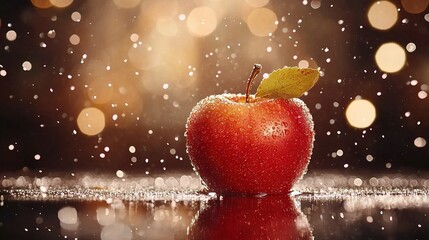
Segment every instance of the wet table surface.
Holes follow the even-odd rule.
[[[2,175],[0,193],[0,239],[100,239],[104,240],[131,239],[385,239],[429,239],[429,176],[408,174],[366,175],[343,175],[336,173],[310,173],[294,186],[294,191],[289,195],[242,197],[225,197],[203,192],[199,178],[192,173],[173,173],[151,177],[140,175],[129,175],[123,176],[82,173],[51,173],[45,176],[38,174],[23,175],[7,173]]]

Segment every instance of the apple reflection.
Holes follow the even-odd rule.
[[[299,211],[291,197],[287,195],[277,195],[260,198],[250,197],[227,197],[221,200],[210,201],[207,206],[199,211],[188,231],[188,239],[193,240],[206,239],[204,240],[217,239],[245,239],[249,240],[256,239],[313,239],[312,233],[308,222],[304,214]]]

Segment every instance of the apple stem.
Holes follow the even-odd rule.
[[[246,93],[246,97],[245,99],[247,104],[249,102],[249,98],[250,92],[252,85],[253,81],[260,72],[262,67],[261,64],[254,64],[252,71],[247,83]]]

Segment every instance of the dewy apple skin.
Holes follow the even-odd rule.
[[[223,94],[210,96],[200,101],[192,110],[187,122],[187,150],[191,161],[195,169],[209,190],[224,195],[282,194],[289,193],[294,183],[305,173],[312,152],[314,137],[314,133],[312,117],[304,102],[297,98],[290,98],[278,97],[279,91],[273,94],[269,91],[264,93],[264,97],[258,97],[258,93],[262,85],[258,88],[257,96],[249,94],[252,81],[260,70],[260,65],[255,65],[248,83],[246,94]],[[289,77],[294,81],[286,95],[296,95],[294,84],[301,84],[300,79],[302,74],[304,81],[310,74],[313,86],[318,77],[318,71],[311,69],[286,68],[276,71],[284,78]],[[270,81],[276,84],[278,79],[269,80],[263,85],[271,90]],[[273,89],[279,89],[275,85]],[[271,98],[271,94],[276,97]]]

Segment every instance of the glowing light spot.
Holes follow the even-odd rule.
[[[32,65],[29,61],[25,61],[24,63],[23,61],[22,67],[24,71],[30,71],[32,69]]]
[[[103,131],[103,130],[105,126],[105,118],[104,113],[100,110],[96,108],[90,107],[91,108],[86,108],[82,110],[78,116],[77,121],[78,126],[81,132],[89,136],[93,136],[98,134]]]
[[[309,66],[309,62],[306,60],[302,60],[298,63],[298,67],[301,68],[308,68]]]
[[[114,4],[118,7],[123,8],[131,8],[136,7],[139,3],[140,5],[141,0],[113,0]]]
[[[248,27],[252,34],[263,37],[269,35],[269,34],[274,32],[277,28],[277,17],[275,13],[271,10],[266,8],[258,8],[251,11],[247,18],[247,23]]]
[[[78,12],[73,12],[71,15],[71,19],[76,22],[80,22],[81,20],[81,14]]]
[[[76,34],[74,34],[70,36],[69,40],[72,45],[78,45],[80,42],[80,37]]]
[[[176,35],[178,31],[178,29],[177,25],[175,21],[171,19],[167,20],[161,20],[157,22],[156,27],[157,31],[161,34],[168,37],[171,37]]]
[[[197,7],[192,10],[188,16],[187,21],[186,21],[189,32],[198,37],[202,37],[206,36],[210,34],[216,29],[217,25],[217,16],[215,11],[210,8],[206,7]]]
[[[158,177],[156,178],[154,184],[155,182],[155,187],[158,188],[162,188],[164,185],[164,179],[160,177]]]
[[[414,145],[419,148],[425,147],[427,142],[425,141],[427,140],[421,137],[417,137],[414,141]]]
[[[129,149],[130,154],[131,153],[135,153],[136,152],[136,148],[134,146],[130,146]]]
[[[388,1],[377,1],[372,4],[367,14],[368,19],[372,27],[373,27],[380,30],[386,30],[391,28],[397,22],[398,16],[397,7],[392,3]]]
[[[73,0],[50,0],[51,4],[56,7],[60,8],[64,8],[67,7],[73,3]]]
[[[179,182],[180,186],[184,188],[188,187],[188,185],[189,185],[191,181],[189,177],[185,175],[182,175],[180,178]]]
[[[123,178],[125,175],[125,173],[121,170],[117,170],[116,172],[116,176],[119,178]]]
[[[402,68],[405,64],[406,60],[406,53],[404,49],[399,45],[398,44],[393,42],[389,42],[384,44],[379,47],[375,55],[375,59],[378,66],[381,70],[389,73],[393,73],[398,71],[402,69]]]
[[[323,107],[322,106],[320,103],[316,103],[315,106],[316,109],[319,110]]]
[[[54,30],[49,30],[47,34],[49,38],[55,38],[56,35],[56,31]]]
[[[257,8],[265,6],[269,1],[270,0],[246,0],[246,2],[249,6]]]
[[[31,0],[31,3],[36,7],[41,9],[45,9],[51,7],[52,5],[50,1],[51,0]]]
[[[15,146],[12,144],[10,144],[8,148],[8,149],[12,151],[13,149],[14,151]]]
[[[355,178],[353,182],[354,185],[359,187],[359,185],[360,187],[363,183],[362,179],[358,178]]]
[[[124,240],[131,240],[133,236],[132,235],[132,231],[129,226],[123,223],[112,223],[114,224],[104,226],[100,234],[100,236],[101,240],[119,240],[117,239]]]
[[[317,9],[321,7],[321,1],[317,0],[312,0],[314,1],[311,1],[310,5],[313,9]]]
[[[370,126],[374,121],[376,117],[376,110],[374,106],[370,101],[362,99],[358,99],[353,101],[348,105],[348,106],[345,113],[348,123],[352,126],[356,128],[366,128]]]
[[[423,91],[419,91],[418,93],[418,97],[421,99],[424,99],[428,96],[427,92]]]
[[[10,41],[15,41],[17,37],[17,33],[13,30],[9,30],[6,34],[6,39]]]
[[[38,161],[39,160],[41,159],[41,155],[40,154],[36,154],[34,157],[34,159]]]
[[[67,224],[71,224],[70,225],[78,223],[78,218],[76,209],[73,207],[64,207],[58,211],[58,219],[59,219],[61,223]]]
[[[139,38],[139,35],[135,33],[134,33],[130,35],[130,40],[133,42],[137,42]]]
[[[407,51],[410,52],[414,52],[416,49],[416,45],[413,43],[408,43],[406,46]]]
[[[422,12],[427,8],[429,4],[429,0],[401,0],[401,3],[403,7],[405,10],[406,11],[413,14],[418,14]]]

